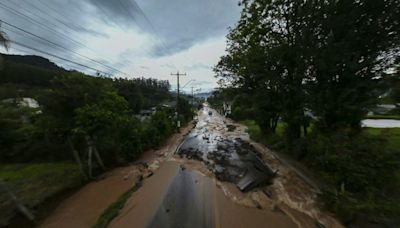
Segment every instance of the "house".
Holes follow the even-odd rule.
[[[16,104],[21,107],[38,108],[40,107],[38,102],[35,99],[27,97],[23,97],[25,98],[10,98],[2,100],[3,103]]]

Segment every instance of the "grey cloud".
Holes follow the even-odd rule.
[[[85,43],[77,37],[82,34],[89,34],[93,36],[107,37],[103,32],[90,27],[90,21],[94,18],[100,19],[104,23],[111,26],[119,26],[125,29],[138,28],[144,33],[150,33],[163,42],[148,53],[155,57],[169,55],[186,49],[209,38],[223,36],[227,33],[227,28],[235,23],[239,17],[240,9],[237,5],[238,0],[136,0],[88,0],[84,1],[80,0],[8,0],[1,3],[19,12],[16,15],[3,8],[0,4],[0,19],[11,23],[60,45],[69,50],[76,51],[85,47]],[[48,43],[17,31],[7,31],[12,40],[74,60],[84,64],[93,65],[91,61],[82,58]],[[129,54],[122,53],[117,62],[112,64],[116,67],[128,63]],[[192,69],[206,67],[199,65],[192,65]],[[3,24],[4,29],[13,29]],[[104,68],[95,64],[95,68],[104,69]],[[166,65],[162,67],[175,68]]]
[[[149,15],[149,19],[153,22],[154,26],[165,41],[168,48],[167,52],[172,53],[183,50],[188,48],[197,42],[202,41],[210,37],[223,36],[227,33],[227,28],[232,25],[238,20],[240,13],[240,9],[237,5],[238,0],[194,0],[190,1],[186,0],[172,0],[168,1],[150,0],[140,0],[138,3],[146,14]]]
[[[108,20],[114,21],[116,23],[122,23],[126,26],[137,26],[145,32],[153,34],[164,42],[157,46],[153,51],[153,55],[158,56],[166,55],[187,49],[197,42],[204,40],[210,37],[225,35],[229,26],[232,26],[235,21],[239,18],[240,10],[238,6],[238,0],[194,0],[190,1],[186,0],[124,0],[113,1],[105,0],[90,0]]]
[[[175,69],[175,67],[171,64],[161,64],[163,65],[159,65],[164,68]]]
[[[213,67],[202,63],[195,63],[197,64],[190,65],[185,67],[185,70],[191,70],[206,69],[210,69]]]

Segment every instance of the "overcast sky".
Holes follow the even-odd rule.
[[[225,37],[228,32],[228,27],[234,26],[240,15],[240,8],[237,0],[104,0],[0,0],[0,18],[3,22],[2,29],[8,34],[10,39],[24,45],[84,64],[106,72],[112,72],[119,76],[127,77],[113,69],[117,69],[135,77],[150,77],[170,80],[172,86],[176,85],[176,79],[169,74],[178,71],[186,72],[188,76],[182,79],[181,86],[193,79],[197,80],[191,83],[185,89],[191,86],[201,87],[203,91],[207,91],[217,86],[212,69],[226,49]],[[11,43],[11,48],[8,53],[29,54],[35,54],[47,57],[57,64],[69,69],[76,69],[94,74],[92,71],[78,66]],[[43,41],[12,26],[18,27],[38,36],[47,39]],[[100,61],[110,68],[95,63]]]

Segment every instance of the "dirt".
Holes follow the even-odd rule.
[[[157,209],[171,181],[176,174],[179,167],[176,163],[172,162],[165,162],[155,174],[150,178],[146,180],[141,188],[136,192],[133,195],[125,204],[124,208],[120,212],[119,216],[114,219],[109,225],[109,227],[132,227],[132,224],[135,224],[135,227],[146,227],[153,214]]]
[[[202,117],[205,121],[200,127],[206,128],[202,131],[206,133],[211,137],[208,137],[210,142],[214,140],[218,142],[226,140],[232,140],[241,143],[240,149],[253,151],[266,164],[274,171],[278,171],[278,175],[274,178],[272,184],[264,187],[260,186],[247,193],[239,193],[238,189],[226,182],[217,181],[217,185],[223,190],[224,194],[237,204],[249,207],[262,208],[268,210],[278,210],[283,212],[288,216],[300,227],[343,227],[333,215],[319,209],[318,196],[319,191],[318,186],[303,173],[295,168],[275,153],[264,146],[252,141],[246,131],[246,127],[216,113],[211,118],[206,115],[208,109],[206,106],[204,113],[200,113],[199,118],[199,123],[201,123]],[[236,147],[236,153],[242,153]],[[235,129],[226,126],[234,125]],[[219,137],[212,137],[217,133]],[[208,152],[213,151],[213,146]]]
[[[38,227],[49,228],[53,227],[62,228],[62,227],[69,228],[85,228],[90,227],[95,224],[97,220],[104,210],[112,203],[116,201],[118,197],[130,189],[140,174],[145,177],[150,177],[154,171],[158,169],[161,162],[173,155],[177,146],[185,135],[192,127],[191,125],[181,130],[182,133],[174,134],[163,147],[158,150],[148,151],[136,162],[130,166],[118,168],[106,173],[103,179],[89,183],[83,187],[74,194],[61,202],[55,210],[40,223]],[[147,168],[142,165],[146,164]]]
[[[145,181],[143,187],[130,198],[120,213],[120,215],[112,221],[109,227],[121,228],[130,227],[135,223],[135,227],[256,227],[298,227],[290,218],[282,212],[267,210],[262,210],[252,207],[247,207],[237,204],[227,197],[217,184],[215,179],[208,177],[197,171],[190,168],[183,168],[182,162],[170,161],[164,163],[154,176]],[[186,176],[182,179],[181,175]]]
[[[38,227],[55,227],[59,228],[63,227],[67,228],[74,227],[90,227],[94,224],[105,208],[116,200],[119,196],[125,192],[131,187],[135,177],[137,174],[131,171],[135,168],[132,166],[119,168],[107,173],[105,178],[101,180],[89,183],[72,196],[62,202],[51,215],[44,220]]]
[[[98,217],[105,208],[115,200],[134,183],[135,176],[140,175],[145,177],[142,187],[130,197],[116,218],[110,223],[109,227],[235,227],[342,227],[340,223],[330,214],[320,210],[317,203],[318,187],[303,175],[274,153],[265,147],[250,140],[245,127],[221,116],[216,112],[206,106],[199,113],[199,122],[181,144],[182,135],[189,132],[190,128],[184,129],[183,134],[176,135],[170,139],[166,146],[158,150],[149,152],[131,166],[115,170],[103,180],[91,183],[76,194],[64,201],[50,217],[42,223],[42,227],[89,227],[94,224]],[[278,174],[269,185],[254,186],[251,191],[243,192],[235,185],[235,181],[227,182],[222,178],[218,178],[218,174],[214,168],[210,168],[210,163],[222,166],[233,162],[230,157],[221,156],[212,152],[229,150],[230,156],[234,155],[235,159],[250,153],[273,171],[279,170]],[[187,153],[178,152],[181,146]],[[209,110],[213,112],[212,116],[207,115]]]

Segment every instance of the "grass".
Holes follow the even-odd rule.
[[[359,195],[356,193],[350,197],[353,201],[349,202],[337,199],[336,197],[334,200],[342,209],[336,212],[344,217],[351,215],[356,212],[373,211],[372,215],[379,217],[379,216],[376,212],[378,207],[380,212],[384,214],[382,211],[383,208],[391,220],[393,218],[398,218],[398,214],[400,213],[399,201],[400,197],[396,191],[387,191],[394,195],[388,195],[385,197],[377,198],[372,195],[367,196]],[[284,124],[280,123],[277,129],[276,135],[274,136],[263,135],[255,121],[247,120],[240,122],[248,127],[247,131],[252,139],[264,144],[278,152],[283,152],[280,148],[275,146],[280,139],[281,144],[285,141],[283,140],[284,134]],[[378,138],[382,138],[387,140],[387,144],[385,146],[385,150],[392,151],[400,151],[400,128],[365,128],[363,133]],[[392,180],[396,182],[396,180],[400,180],[400,169],[394,175]],[[393,188],[396,189],[399,185],[393,184],[389,189]],[[320,171],[314,169],[313,172],[318,176]],[[313,124],[310,125],[309,133],[313,130]],[[388,190],[386,185],[381,188]],[[380,223],[385,224],[384,219]],[[276,139],[275,143],[272,139]],[[322,180],[325,178],[317,178]],[[339,211],[343,209],[344,211]],[[386,215],[382,217],[385,218]]]
[[[382,135],[389,141],[387,141],[388,145],[388,149],[396,150],[400,150],[400,128],[366,128],[366,132],[371,135],[373,136],[377,136]]]
[[[92,226],[92,228],[106,228],[111,221],[117,216],[118,216],[119,212],[124,206],[126,202],[130,197],[133,193],[139,189],[141,185],[140,184],[136,184],[136,185],[120,196],[117,200],[106,208],[98,219],[95,225]]]
[[[252,139],[258,142],[263,143],[267,145],[272,145],[282,139],[284,135],[285,124],[283,122],[279,122],[275,134],[270,136],[264,135],[261,131],[260,127],[259,127],[254,120],[245,120],[239,122],[248,127],[247,131]],[[365,128],[366,132],[372,136],[376,136],[383,135],[388,141],[388,149],[399,150],[400,148],[400,128]],[[385,116],[387,117],[391,117],[400,119],[400,116]],[[313,124],[311,124],[308,131],[312,131]],[[375,115],[376,119],[381,119],[380,116]]]
[[[0,164],[0,177],[6,184],[13,194],[15,194],[19,201],[29,208],[35,208],[49,198],[65,190],[73,188],[78,186],[82,183],[82,179],[79,170],[78,166],[72,163],[37,163],[33,164]],[[0,211],[3,211],[0,215],[0,223],[6,223],[13,216],[13,212],[15,207],[9,196],[4,191],[0,191]]]
[[[274,134],[267,135],[263,134],[260,128],[256,123],[254,120],[243,120],[245,121],[240,121],[240,123],[248,127],[247,131],[252,139],[258,142],[260,142],[267,145],[272,146],[282,141],[282,138],[284,134],[285,124],[282,122],[278,122],[277,128],[276,129],[276,133]]]

